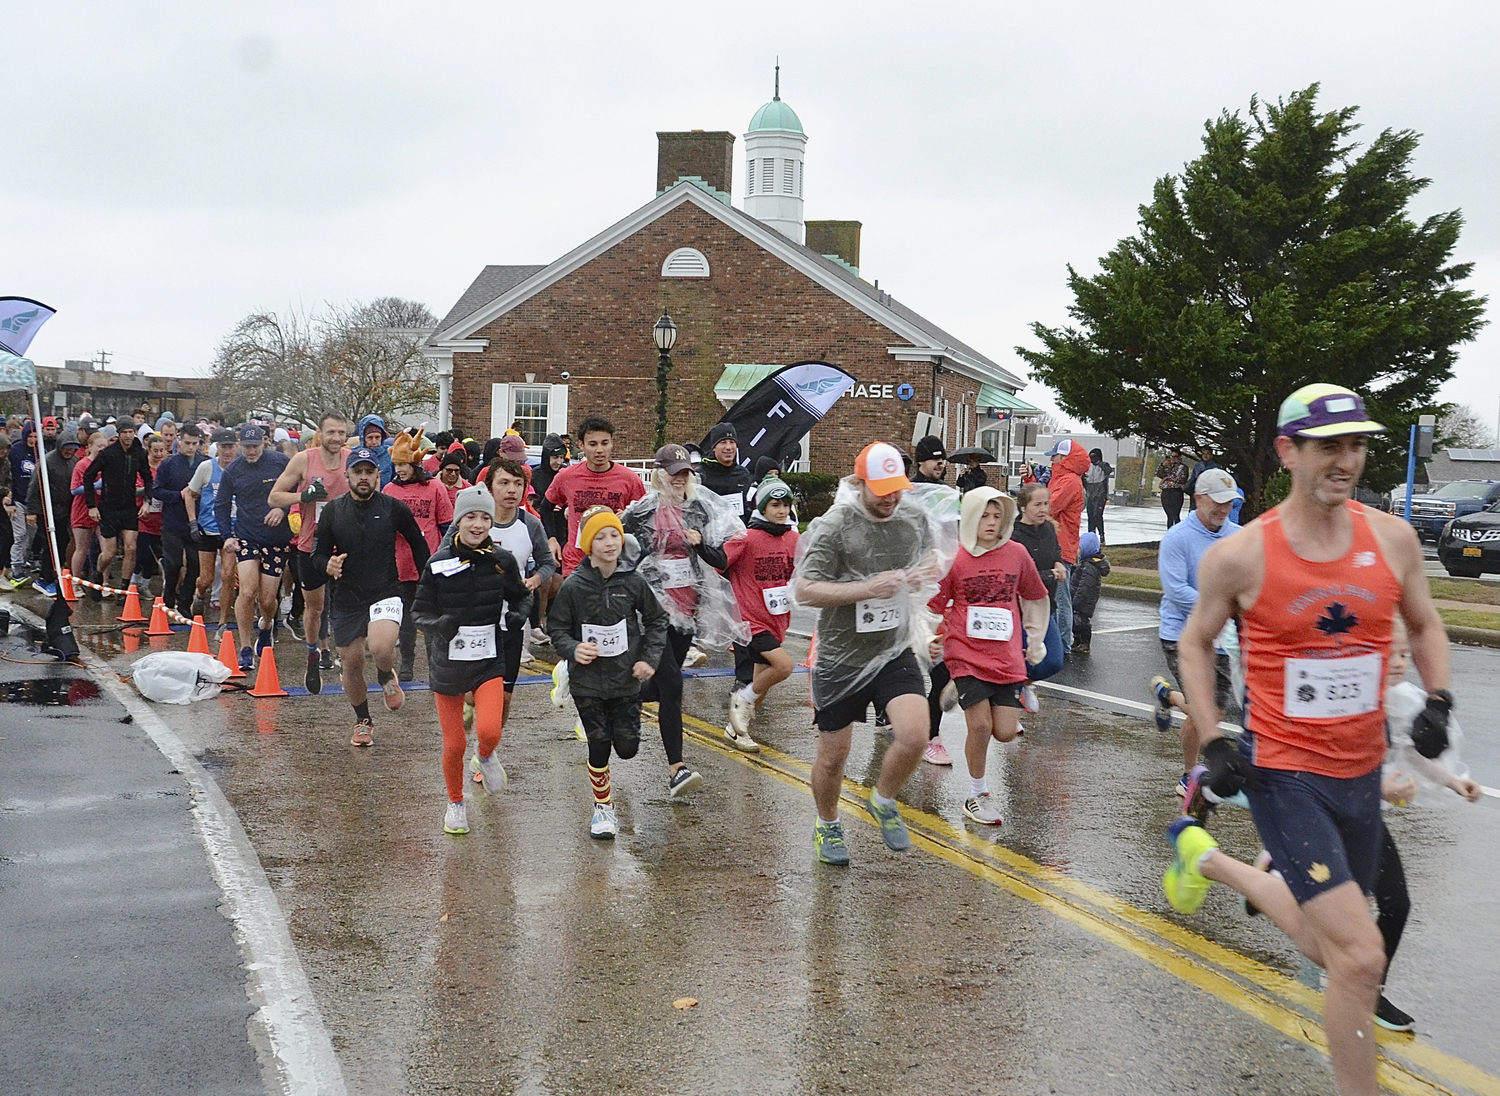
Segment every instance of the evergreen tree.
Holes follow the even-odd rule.
[[[1016,348],[1036,377],[1056,390],[1061,408],[1105,433],[1140,435],[1153,445],[1212,445],[1245,489],[1249,514],[1258,511],[1264,485],[1278,467],[1273,445],[1279,404],[1305,382],[1328,382],[1356,389],[1391,433],[1373,441],[1365,481],[1381,489],[1403,478],[1408,424],[1431,407],[1437,388],[1451,376],[1456,346],[1475,337],[1486,300],[1459,286],[1473,264],[1451,262],[1463,219],[1456,210],[1415,222],[1407,204],[1428,182],[1410,172],[1418,137],[1414,132],[1385,130],[1362,151],[1350,141],[1357,107],[1318,113],[1316,84],[1272,106],[1252,98],[1247,119],[1227,111],[1205,124],[1204,151],[1181,175],[1158,179],[1150,204],[1140,207],[1140,229],[1101,260],[1101,273],[1086,279],[1069,266],[1073,327],[1032,326],[1044,349]]]

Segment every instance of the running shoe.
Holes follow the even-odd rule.
[[[288,594],[282,596],[278,605],[279,613],[282,617],[286,617],[290,615],[293,603],[293,599],[292,595]]]
[[[470,759],[470,767],[477,783],[482,783],[485,790],[491,794],[498,794],[506,789],[508,781],[506,771],[496,755],[493,752],[488,760],[480,758],[477,753]]]
[[[699,773],[684,765],[668,778],[667,787],[670,796],[674,798],[682,797],[702,784],[703,778]]]
[[[944,712],[952,711],[959,703],[959,695],[956,683],[950,680],[941,691],[939,698],[940,709]]]
[[[1182,816],[1172,823],[1167,832],[1167,840],[1173,845],[1174,859],[1162,876],[1162,886],[1170,904],[1178,913],[1189,914],[1196,912],[1202,904],[1211,886],[1211,881],[1201,874],[1199,866],[1205,855],[1218,847],[1217,842],[1196,820],[1188,816]]]
[[[319,658],[319,666],[321,671],[326,672],[330,671],[336,668],[335,663],[335,656],[333,651],[330,647],[329,649],[323,649]]]
[[[1172,730],[1172,706],[1170,700],[1171,684],[1165,677],[1158,675],[1151,679],[1150,686],[1155,704],[1153,715],[1156,727],[1159,731],[1166,732]]]
[[[910,846],[910,837],[899,810],[899,805],[893,802],[888,806],[882,807],[874,803],[873,794],[868,803],[868,808],[880,828],[882,837],[887,847],[894,851],[906,851]]]
[[[1207,768],[1201,764],[1195,766],[1183,776],[1180,794],[1183,800],[1182,813],[1193,817],[1201,824],[1206,823],[1207,818],[1219,801],[1212,794],[1206,783],[1207,775]]]
[[[354,746],[363,747],[373,746],[373,721],[367,718],[358,722],[350,739],[350,744]]]
[[[399,668],[397,673],[398,681],[402,683],[408,683],[414,680],[414,657],[410,659],[403,657],[400,662]]]
[[[973,797],[966,800],[963,809],[966,816],[973,821],[981,825],[998,826],[1002,824],[1002,817],[989,792],[982,795]]]
[[[240,648],[239,663],[241,671],[247,672],[253,668],[255,655],[254,651],[250,646]]]
[[[13,588],[19,590],[31,584],[33,580],[31,576],[23,574],[12,578],[10,583]]]
[[[303,620],[299,617],[294,615],[287,618],[287,626],[292,635],[300,642],[305,642],[305,634]]]
[[[708,660],[708,654],[694,646],[690,647],[682,664],[682,669],[691,669],[704,665]]]
[[[838,821],[828,822],[819,819],[815,826],[815,849],[817,858],[820,862],[837,866],[847,866],[850,861],[849,851],[845,840],[842,823]]]
[[[553,681],[550,698],[555,707],[562,708],[570,698],[570,684],[569,661],[561,660],[554,665],[551,676]]]
[[[618,832],[618,824],[615,810],[612,804],[596,803],[594,809],[590,825],[590,837],[601,840],[613,840]]]
[[[191,616],[208,615],[208,608],[204,598],[200,596],[195,595],[191,608]]]
[[[532,627],[529,631],[530,642],[534,645],[550,645],[550,638],[544,629],[537,627]]]
[[[1375,1016],[1376,1021],[1380,1026],[1392,1031],[1409,1032],[1414,1030],[1415,1023],[1414,1018],[1392,1004],[1382,992],[1378,1001]]]
[[[725,726],[724,733],[726,740],[735,748],[748,753],[760,752],[761,746],[747,733],[737,732],[732,723]]]
[[[41,592],[48,597],[55,598],[57,595],[57,588],[55,584],[42,580],[37,580],[34,585],[35,589]]]
[[[268,649],[273,647],[273,640],[272,629],[268,627],[261,627],[258,632],[258,636],[255,650],[256,654],[260,654]]]
[[[469,830],[465,802],[450,802],[447,808],[444,821],[444,832],[449,834],[458,835],[468,834]]]
[[[1189,774],[1185,771],[1174,786],[1173,791],[1177,798],[1184,800],[1186,802],[1188,779]]]
[[[322,690],[322,683],[320,661],[320,652],[315,649],[307,652],[307,665],[304,682],[306,688],[309,694],[314,695],[320,694]]]
[[[1027,683],[1020,689],[1020,698],[1025,711],[1032,714],[1037,714],[1040,710],[1039,697],[1033,684]]]
[[[929,739],[928,744],[923,748],[922,760],[937,766],[949,766],[953,765],[953,760],[940,738]]]
[[[587,736],[580,719],[575,721],[575,725],[573,729],[573,733],[575,738],[580,741],[587,741]]]
[[[876,729],[887,733],[891,733],[891,727],[886,710],[882,707],[877,710],[874,725]]]
[[[744,697],[737,688],[731,695],[729,700],[728,717],[730,726],[737,734],[748,738],[750,725],[755,713],[754,703]]]
[[[380,685],[384,696],[384,703],[388,710],[397,711],[404,703],[404,693],[397,678],[393,675]]]

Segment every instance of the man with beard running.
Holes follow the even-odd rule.
[[[319,520],[327,504],[349,491],[346,473],[348,421],[337,412],[328,412],[321,417],[314,445],[293,456],[271,490],[272,505],[299,507],[301,519],[293,560],[301,581],[304,605],[303,623],[307,654],[305,686],[311,694],[319,694],[322,689],[322,672],[333,668],[332,653],[321,633],[325,602],[326,572],[313,564],[313,546]]]
[[[319,520],[314,542],[313,566],[334,580],[330,597],[330,625],[342,664],[342,684],[358,719],[349,743],[355,746],[373,746],[373,722],[369,713],[365,675],[365,648],[367,640],[387,708],[395,712],[405,701],[395,673],[397,643],[404,613],[396,561],[396,537],[401,536],[409,547],[419,574],[430,556],[428,544],[410,510],[401,501],[380,492],[379,455],[364,446],[350,451],[346,462],[347,493],[327,504]]]

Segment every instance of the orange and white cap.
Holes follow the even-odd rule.
[[[884,496],[900,490],[910,489],[912,485],[905,473],[905,465],[900,451],[890,443],[875,442],[866,446],[857,456],[854,469],[855,475],[864,481],[875,495]]]

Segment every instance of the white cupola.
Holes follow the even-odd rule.
[[[797,115],[779,96],[779,63],[776,68],[775,96],[754,114],[744,139],[746,160],[745,212],[799,243],[804,243],[803,162],[807,139]]]

